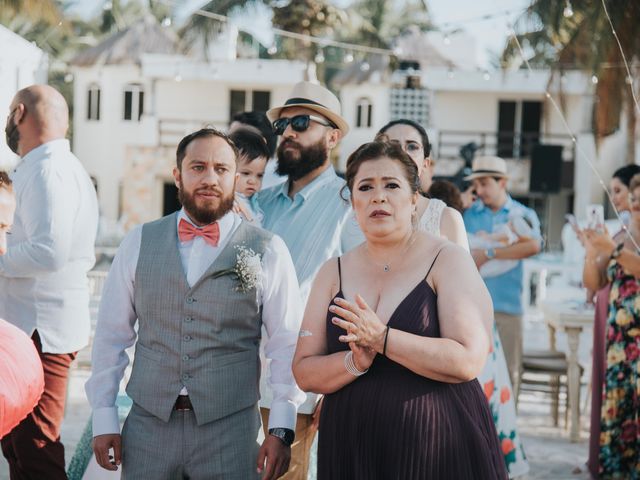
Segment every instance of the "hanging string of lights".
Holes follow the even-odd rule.
[[[549,101],[558,115],[567,133],[575,146],[579,158],[583,158],[587,163],[591,170],[594,174],[601,188],[603,189],[612,208],[623,229],[636,249],[640,251],[640,247],[630,233],[622,220],[620,213],[614,204],[612,196],[595,164],[582,145],[578,142],[575,134],[569,125],[568,121],[561,108],[548,89],[545,89],[545,96]],[[514,30],[509,26],[510,41],[514,42],[528,71],[534,72],[525,54],[521,44]],[[606,10],[604,0],[602,0],[603,5],[614,36],[617,40],[617,34]],[[631,79],[630,73],[625,55],[618,40],[620,51],[627,69],[627,73]],[[598,83],[597,76],[593,75],[591,80],[594,85]],[[565,16],[567,16],[567,8],[571,9],[571,5],[568,0],[565,9]],[[637,108],[638,106],[633,86],[631,86]]]
[[[640,104],[639,106],[637,95],[635,91],[633,77],[630,70],[628,62],[617,33],[614,27],[606,6],[605,0],[602,0],[603,9],[607,19],[612,31],[613,36],[615,39],[622,57],[624,66],[627,74],[626,78],[626,82],[629,86],[631,93],[637,112],[640,113]]]

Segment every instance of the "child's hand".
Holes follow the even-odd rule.
[[[236,199],[234,199],[233,209],[232,207],[233,212],[245,218],[248,222],[252,222],[253,218],[250,211],[248,210],[244,204]]]

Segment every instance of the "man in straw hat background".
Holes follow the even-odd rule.
[[[491,259],[504,260],[519,260],[513,269],[497,276],[484,279],[493,301],[496,323],[503,346],[516,400],[518,393],[523,350],[522,325],[523,307],[521,297],[523,286],[523,269],[521,260],[537,254],[541,248],[540,222],[535,211],[512,199],[507,192],[508,173],[505,161],[499,157],[483,156],[475,159],[472,166],[472,173],[464,180],[469,180],[478,198],[463,215],[466,228],[471,235],[482,232],[493,233],[516,217],[524,218],[531,226],[532,235],[518,239],[515,243],[500,248],[472,249],[471,252],[478,268]]]
[[[277,173],[286,177],[288,181],[258,193],[258,202],[264,213],[263,227],[283,238],[291,253],[300,286],[303,301],[306,303],[314,277],[322,264],[331,257],[340,255],[351,247],[344,233],[346,223],[350,217],[351,207],[340,195],[345,182],[335,172],[330,160],[330,154],[350,128],[341,115],[340,102],[334,94],[320,85],[308,82],[301,82],[296,85],[283,105],[270,109],[267,114],[281,140],[277,150]],[[317,428],[312,414],[316,411],[317,395],[307,394],[307,400],[299,409],[290,467],[284,479],[307,479],[310,450]],[[268,409],[262,408],[263,420],[267,425]],[[268,398],[263,398],[261,405],[268,404]]]

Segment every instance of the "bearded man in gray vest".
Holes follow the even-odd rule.
[[[305,398],[293,379],[291,364],[302,314],[302,307],[295,269],[285,243],[275,235],[249,225],[232,212],[238,150],[225,135],[213,129],[202,129],[182,139],[177,149],[177,166],[173,172],[183,210],[132,230],[123,241],[116,256],[104,288],[92,356],[93,371],[85,389],[93,409],[94,454],[101,467],[114,471],[122,464],[122,479],[223,479],[278,478],[287,471],[294,434],[297,407]],[[270,383],[275,395],[266,439],[259,445],[260,417],[258,410],[260,364],[258,351],[263,323],[269,336],[264,352],[271,361]],[[136,343],[135,357],[127,391],[134,403],[120,435],[116,406],[118,386],[129,360],[124,350]]]

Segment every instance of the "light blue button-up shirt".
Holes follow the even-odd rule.
[[[351,204],[342,198],[341,193],[346,181],[337,176],[333,167],[329,167],[291,199],[288,195],[289,181],[256,193],[259,204],[264,213],[263,228],[278,235],[284,240],[290,251],[298,278],[303,299],[306,303],[315,276],[322,265],[329,259],[340,255],[351,247],[344,233],[345,226],[351,217]],[[344,197],[349,196],[345,187]]]
[[[496,213],[487,207],[478,199],[470,208],[465,211],[463,217],[466,229],[470,233],[474,234],[480,231],[493,232],[499,227],[509,222],[511,216],[521,216],[530,222],[535,238],[541,239],[539,219],[535,211],[527,207],[507,196],[507,201]],[[493,301],[494,311],[515,315],[523,315],[522,299],[523,277],[523,268],[522,261],[519,261],[516,267],[501,275],[484,279]]]

